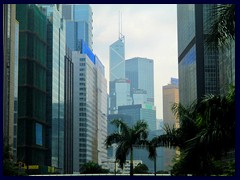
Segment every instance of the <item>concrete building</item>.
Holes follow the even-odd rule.
[[[171,82],[171,83],[167,85],[162,87],[163,97],[163,120],[164,124],[168,124],[171,128],[173,126],[178,128],[179,126],[179,118],[176,117],[172,111],[172,107],[174,103],[179,103],[179,92],[178,85],[172,81]]]
[[[73,51],[72,57],[74,64],[74,129],[73,128],[74,133],[73,137],[74,141],[73,150],[73,172],[79,172],[80,166],[89,161],[93,161],[100,164],[105,160],[107,156],[107,152],[104,146],[103,142],[106,138],[107,134],[107,91],[106,93],[107,86],[105,76],[104,67],[99,59],[95,56],[87,45],[82,41],[81,51]]]
[[[16,161],[17,155],[17,128],[18,106],[17,108],[18,100],[18,69],[19,65],[18,61],[19,53],[19,23],[16,19],[16,4],[3,4],[3,55],[4,59],[3,62],[3,136],[8,144],[12,145],[13,149],[14,161]]]

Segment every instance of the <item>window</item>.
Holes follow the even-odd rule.
[[[42,146],[43,145],[42,138],[42,125],[38,123],[36,123],[36,144]]]

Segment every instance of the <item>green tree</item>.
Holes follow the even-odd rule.
[[[24,170],[17,165],[13,160],[13,156],[11,152],[13,152],[10,150],[12,150],[11,146],[7,143],[5,139],[4,140],[3,157],[3,175],[6,176],[27,176],[27,175]]]
[[[147,144],[147,148],[149,153],[149,157],[148,155],[149,159],[150,159],[154,161],[154,174],[156,177],[156,161],[157,153],[156,149],[158,145],[158,138],[156,137],[154,138],[146,143]]]
[[[145,164],[143,164],[139,163],[133,170],[134,174],[147,174],[149,169],[148,168]]]
[[[178,129],[171,128],[168,126],[165,127],[166,134],[158,137],[158,145],[170,147],[173,146],[178,146],[182,152],[176,161],[172,170],[175,175],[187,175],[185,174],[204,175],[219,174],[219,169],[217,167],[215,162],[223,158],[227,152],[235,149],[235,89],[233,86],[226,96],[214,95],[207,95],[196,101],[189,107],[185,108],[181,105],[174,105],[173,109],[176,114],[180,115],[180,128]]]
[[[212,17],[209,17],[209,24],[211,24],[210,32],[208,37],[207,38],[207,42],[216,44],[219,46],[227,45],[230,39],[235,40],[235,4],[217,4],[219,5],[215,5],[211,10]]]
[[[119,132],[116,132],[108,136],[106,140],[106,146],[108,147],[115,143],[119,144],[118,145],[116,152],[116,158],[119,162],[121,167],[123,168],[123,164],[124,164],[126,160],[126,156],[130,153],[130,176],[133,176],[133,147],[136,146],[140,145],[144,142],[145,142],[148,136],[148,126],[146,122],[141,120],[137,121],[135,125],[132,126],[134,127],[129,127],[127,124],[120,120],[116,119],[111,122],[111,123],[115,125],[118,129],[119,127]]]
[[[105,173],[109,173],[109,170],[105,169],[104,169],[98,164],[92,161],[89,162],[84,164],[83,164],[80,169],[80,173],[83,174],[96,174]]]

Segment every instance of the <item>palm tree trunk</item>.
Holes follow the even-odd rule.
[[[154,174],[156,177],[156,155],[154,158]]]
[[[130,176],[133,176],[133,147],[131,147],[130,152]]]

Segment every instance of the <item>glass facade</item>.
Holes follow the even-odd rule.
[[[195,99],[199,98],[208,93],[215,94],[219,94],[219,53],[217,49],[216,45],[205,42],[206,37],[210,35],[209,32],[210,26],[213,22],[212,9],[217,5],[207,4],[198,4],[194,5],[188,4],[182,4],[177,6],[178,22],[178,52],[179,74],[179,83],[180,99],[180,103],[186,106],[190,105]]]
[[[189,105],[196,99],[197,95],[197,88],[196,65],[196,46],[194,45],[189,51],[179,64],[179,90],[180,102],[184,105]]]
[[[14,159],[16,162],[17,158],[17,126],[18,108],[18,79],[19,73],[18,75],[19,59],[19,55],[18,57],[19,51],[19,24],[16,20],[15,25],[15,42],[14,40],[15,45],[14,46],[15,48],[14,53],[15,51],[14,66],[14,117],[13,126],[14,130],[13,137],[13,151]]]
[[[110,71],[109,69],[110,75],[110,80],[111,82],[117,79],[125,78],[125,45],[124,38],[122,38],[118,40],[111,45],[110,46]],[[111,95],[111,92],[110,93]]]
[[[48,108],[48,117],[51,125],[51,129],[49,130],[48,134],[51,138],[51,142],[49,145],[51,148],[50,156],[51,158],[51,162],[52,166],[56,167],[58,171],[62,173],[64,169],[64,108],[64,78],[65,74],[64,70],[65,66],[65,55],[66,51],[65,42],[66,35],[65,28],[65,22],[62,17],[62,10],[61,5],[57,5],[53,4],[54,5],[40,5],[45,11],[48,17],[48,43],[49,43],[47,56],[48,56],[47,62],[48,74],[48,86],[47,88],[49,93],[47,106]]]
[[[154,75],[153,60],[145,58],[141,58],[137,57],[135,58],[134,58],[126,60],[125,64],[126,74],[126,78],[128,78],[130,80],[131,84],[131,94],[132,94],[134,90],[140,90],[138,89],[144,90],[148,93],[146,94],[147,98],[147,103],[153,105],[154,103]]]
[[[17,11],[16,16],[19,23],[19,72],[20,76],[18,78],[18,128],[17,130],[18,160],[27,164],[28,165],[51,165],[47,160],[47,155],[49,139],[46,134],[48,126],[46,114],[46,106],[47,88],[46,90],[47,58],[46,56],[47,52],[47,20],[45,16],[36,5],[20,4],[16,4]],[[42,139],[40,143],[40,132],[36,127],[36,123],[41,127]]]
[[[66,21],[66,37],[67,45],[72,51],[76,51],[81,49],[81,41],[79,40],[83,40],[87,45],[90,49],[92,52],[93,39],[92,41],[93,36],[92,31],[92,21],[93,23],[92,16],[92,10],[90,6],[91,5],[83,4],[77,4],[73,5],[63,5],[63,16]]]

